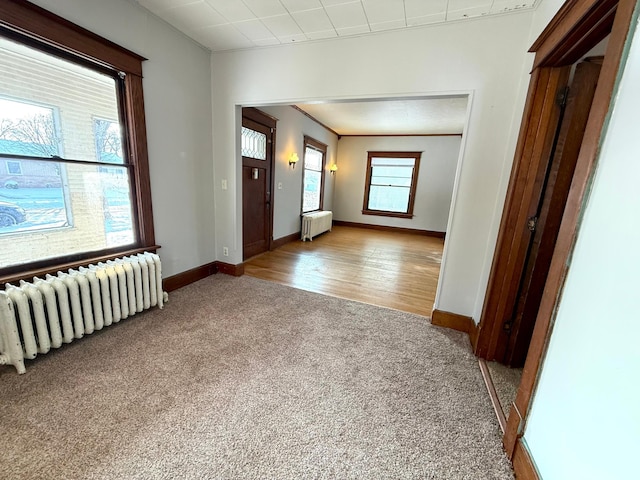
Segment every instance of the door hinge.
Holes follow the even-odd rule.
[[[508,332],[509,331],[511,330],[512,324],[513,323],[510,319],[503,324],[503,330]]]
[[[556,102],[558,106],[562,108],[566,105],[568,97],[569,91],[569,86],[566,86],[558,92],[556,99]]]
[[[538,221],[538,217],[536,216],[531,216],[533,217],[529,217],[527,221],[527,227],[529,231],[533,232],[536,230]]]

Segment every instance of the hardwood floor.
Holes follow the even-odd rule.
[[[250,276],[280,283],[302,289],[427,316],[431,315],[435,296],[444,242],[444,239],[411,234],[338,226],[334,226],[332,231],[318,236],[311,242],[294,241],[278,249],[250,259],[245,264],[245,274]]]

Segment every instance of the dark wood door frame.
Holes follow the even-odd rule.
[[[525,361],[540,303],[568,194],[596,88],[602,64],[603,57],[590,57],[576,64],[569,87],[565,90],[568,94],[558,96],[560,103],[566,103],[555,142],[554,150],[548,162],[542,162],[548,166],[537,211],[530,217],[532,224],[527,221],[527,226],[531,233],[531,239],[525,259],[525,266],[517,295],[516,307],[510,317],[509,329],[501,329],[501,338],[498,342],[497,360],[510,366],[522,367]]]
[[[493,359],[505,312],[512,313],[516,296],[513,284],[518,282],[524,267],[525,222],[539,188],[541,165],[549,160],[550,138],[556,131],[559,111],[555,103],[555,96],[568,71],[567,67],[576,62],[600,41],[610,34],[604,61],[562,220],[519,389],[508,420],[503,442],[508,455],[518,467],[525,466],[534,474],[520,439],[550,335],[558,300],[564,283],[584,204],[597,157],[602,129],[608,115],[611,98],[616,86],[618,72],[636,5],[636,0],[568,0],[529,50],[536,54],[529,89],[486,296],[474,347],[477,357]]]
[[[274,212],[274,203],[273,199],[275,182],[275,166],[276,144],[277,123],[278,119],[254,107],[242,107],[242,116],[268,127],[272,129],[271,142],[267,147],[270,151],[270,164],[271,176],[269,188],[271,197],[270,201],[271,205],[269,217],[268,251],[272,250],[274,241],[273,234]],[[242,190],[242,180],[240,180],[240,187]]]

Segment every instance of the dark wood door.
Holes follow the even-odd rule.
[[[242,159],[243,223],[243,260],[269,250],[272,236],[272,183],[273,155],[273,140],[275,128],[248,117],[248,113],[254,118],[259,117],[255,109],[243,109]],[[265,117],[265,123],[269,121],[269,117]]]
[[[565,94],[566,104],[557,134],[555,145],[544,180],[544,184],[535,215],[530,218],[527,226],[532,232],[524,269],[520,282],[517,299],[511,318],[505,323],[504,338],[499,347],[503,352],[503,363],[516,367],[523,366],[526,358],[551,261],[584,133],[602,64],[602,57],[588,59],[577,64],[571,85]]]

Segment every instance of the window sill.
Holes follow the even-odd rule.
[[[401,218],[412,219],[414,215],[412,213],[390,212],[386,211],[368,210],[362,210],[361,214],[366,215],[381,216],[388,217]]]
[[[0,276],[0,285],[7,283],[16,283],[21,280],[30,281],[35,277],[43,277],[47,274],[55,275],[59,271],[66,271],[71,268],[76,268],[109,260],[125,256],[130,256],[147,251],[155,253],[161,246],[156,245],[152,246],[137,248],[117,252],[102,256],[88,258],[72,262],[48,266],[40,268]]]
[[[307,214],[311,213],[315,213],[323,211],[322,208],[318,208],[318,209],[302,212],[300,216],[302,217]]]

